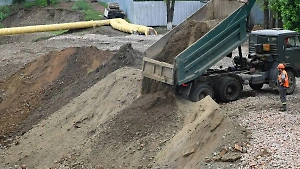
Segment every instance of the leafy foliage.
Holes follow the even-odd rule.
[[[9,7],[7,6],[3,6],[1,7],[0,8],[0,21],[1,21],[7,17],[11,14],[11,11]]]
[[[300,19],[299,15],[300,7],[300,0],[267,0],[269,1],[268,6],[264,6],[263,3],[266,0],[257,0],[260,5],[261,3],[261,9],[265,9],[268,8],[274,12],[276,14],[273,17],[277,19],[282,18],[284,25],[284,27],[285,29],[294,30],[298,32],[300,32]]]
[[[282,17],[284,24],[284,28],[287,29],[294,30],[298,32],[300,32],[300,19],[299,15],[300,7],[300,0],[279,0],[278,7]]]

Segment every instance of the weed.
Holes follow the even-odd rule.
[[[28,9],[34,6],[39,6],[43,7],[48,6],[47,1],[45,0],[33,0],[35,1],[30,1],[23,3],[25,9]],[[50,0],[50,5],[54,5],[58,3],[57,0]]]
[[[103,14],[101,12],[93,10],[86,10],[82,12],[85,14],[85,17],[87,21],[94,20],[100,20],[104,18]]]
[[[85,19],[86,21],[95,20],[100,20],[104,18],[102,13],[93,9],[87,2],[83,0],[78,0],[80,1],[76,1],[72,7],[73,10],[77,10],[82,11],[85,15]]]
[[[108,7],[108,4],[103,2],[98,2],[100,5],[106,8]]]
[[[2,21],[3,20],[11,14],[11,11],[9,7],[7,6],[3,6],[1,7],[0,8],[0,21]]]
[[[87,2],[83,0],[78,0],[80,1],[76,1],[72,7],[73,10],[91,10],[92,8]]]

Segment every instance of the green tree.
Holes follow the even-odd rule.
[[[272,12],[272,16],[271,17],[273,18],[272,27],[275,27],[275,23],[277,19],[277,25],[278,23],[277,27],[282,28],[283,28],[283,24],[282,19],[280,8],[281,4],[280,5],[280,0],[270,0],[269,8]]]
[[[295,30],[295,31],[300,32],[300,16],[299,18],[300,10],[300,0],[279,0],[279,9],[281,16],[283,20],[285,30],[286,29]]]

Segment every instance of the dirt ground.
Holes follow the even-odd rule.
[[[73,31],[63,35],[55,36],[50,32],[8,36],[0,37],[0,101],[0,168],[18,167],[29,168],[97,168],[101,169],[120,168],[160,168],[164,169],[218,168],[238,168],[243,166],[242,159],[249,146],[249,131],[240,126],[239,116],[247,115],[249,105],[248,100],[259,93],[249,91],[245,92],[239,101],[222,105],[218,104],[208,97],[196,103],[185,100],[171,92],[172,88],[164,88],[163,92],[150,84],[146,85],[146,93],[141,91],[145,84],[140,69],[144,50],[164,35],[153,36],[131,35],[114,30],[109,26]],[[18,26],[26,24],[46,24],[78,21],[83,20],[83,15],[70,10],[72,3],[63,3],[60,10],[49,8],[35,8],[31,10],[18,12],[3,22],[8,26]],[[95,9],[104,10],[98,3],[91,3]],[[192,40],[197,31],[192,31],[186,34]],[[268,110],[265,103],[254,108]]]

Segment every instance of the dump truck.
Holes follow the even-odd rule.
[[[244,85],[248,85],[254,90],[259,90],[266,84],[273,88],[277,88],[277,78],[278,74],[277,65],[280,63],[285,63],[289,79],[290,86],[287,90],[287,94],[292,94],[296,86],[296,82],[295,77],[299,77],[300,67],[300,58],[296,57],[300,50],[299,35],[296,31],[278,29],[268,30],[250,31],[254,27],[251,24],[251,10],[256,0],[242,0],[238,1],[228,0],[211,0],[180,24],[175,27],[146,50],[142,65],[142,72],[143,78],[147,78],[164,83],[175,86],[177,92],[191,101],[196,102],[209,95],[213,98],[225,102],[234,101],[238,99],[243,89]],[[168,63],[152,59],[161,52],[172,36],[181,29],[183,25],[192,20],[199,21],[213,20],[214,19],[220,19],[219,23],[209,31],[180,53],[174,57],[173,63]],[[218,69],[212,69],[213,66],[222,59],[227,56],[232,58],[233,62],[232,66]],[[249,39],[249,52],[247,56],[243,56],[241,46]],[[232,52],[238,48],[238,56],[232,56]],[[287,38],[289,38],[293,46],[287,47]]]

